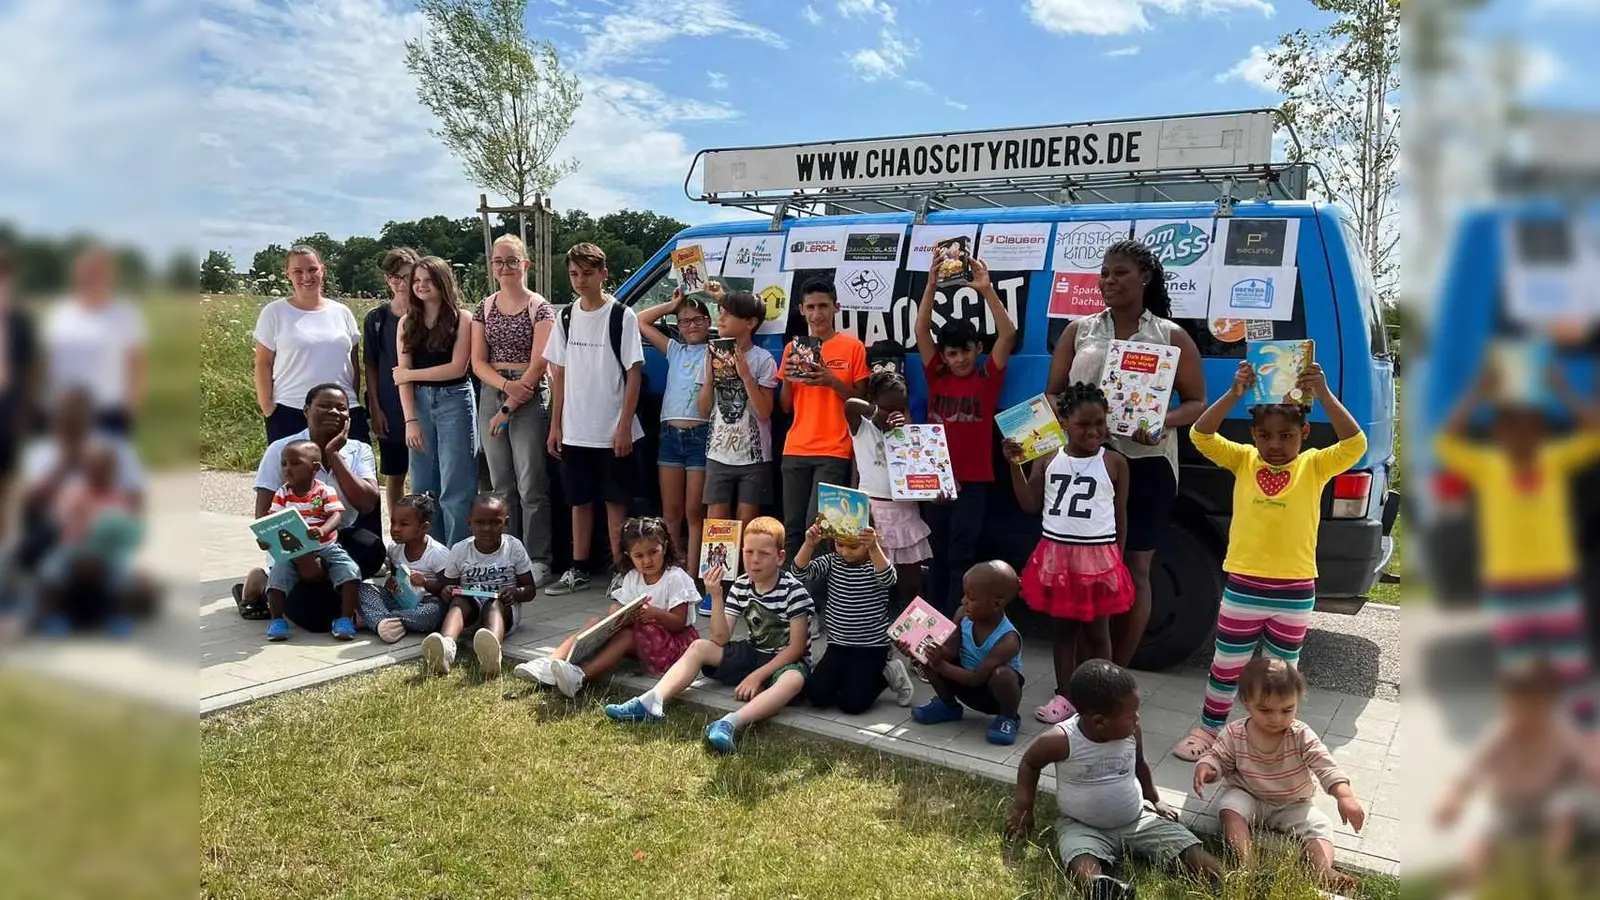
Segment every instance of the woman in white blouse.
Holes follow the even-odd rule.
[[[343,304],[324,297],[325,268],[316,250],[308,245],[294,245],[287,256],[286,273],[291,284],[291,295],[271,302],[262,309],[255,328],[255,389],[269,444],[300,432],[307,427],[302,405],[309,390],[318,384],[335,383],[346,389],[350,415],[349,437],[364,443],[370,443],[367,411],[361,407],[359,327],[351,310]]]
[[[53,407],[74,390],[86,391],[93,401],[97,428],[122,437],[131,436],[134,419],[144,399],[146,376],[146,332],[141,312],[131,301],[116,294],[116,261],[105,247],[91,244],[79,253],[74,262],[72,295],[55,304],[45,316],[41,333],[46,367],[45,400]]]

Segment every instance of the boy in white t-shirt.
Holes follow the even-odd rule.
[[[592,568],[591,549],[595,500],[603,500],[606,508],[611,562],[618,565],[621,558],[621,529],[640,480],[632,445],[645,434],[635,414],[642,385],[643,348],[635,312],[602,292],[608,273],[603,249],[591,243],[578,243],[567,252],[568,276],[579,299],[560,311],[544,351],[551,378],[551,423],[547,446],[551,456],[562,461],[563,482],[572,511],[573,567],[545,590],[552,595],[570,594],[587,586]]]

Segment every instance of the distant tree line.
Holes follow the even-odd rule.
[[[57,294],[66,291],[70,282],[72,261],[79,251],[97,240],[86,233],[60,238],[25,234],[13,224],[0,221],[0,249],[12,255],[16,265],[19,292],[24,296]],[[109,245],[118,262],[118,273],[124,290],[135,294],[156,286],[191,291],[198,285],[192,254],[187,252],[174,253],[164,264],[154,264],[142,250],[131,246]]]
[[[378,297],[388,295],[378,263],[390,247],[409,246],[423,254],[439,256],[452,263],[468,299],[475,301],[490,292],[481,219],[473,217],[455,219],[439,215],[408,222],[387,222],[377,237],[355,235],[340,241],[321,231],[284,244],[273,243],[255,253],[248,268],[242,270],[227,252],[211,249],[199,269],[199,290],[211,293],[282,293],[288,288],[283,274],[288,249],[295,244],[307,244],[317,249],[327,268],[326,291],[332,295]],[[572,294],[561,253],[572,244],[585,241],[596,243],[606,251],[612,280],[619,285],[687,224],[652,212],[625,210],[595,218],[579,209],[553,215],[552,261],[555,302],[566,302]],[[502,216],[491,225],[494,236],[518,232],[515,217]]]

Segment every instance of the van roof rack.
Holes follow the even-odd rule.
[[[770,215],[775,229],[787,218],[855,213],[912,213],[919,223],[931,211],[1091,203],[1160,202],[1216,202],[1219,216],[1231,214],[1238,188],[1253,182],[1257,199],[1305,199],[1314,164],[1306,161],[1295,131],[1279,109],[1264,108],[1226,112],[1087,122],[1064,125],[916,135],[860,140],[701,150],[695,157],[683,186],[688,199]],[[1273,161],[1274,137],[1282,129],[1289,158]],[[701,171],[701,193],[694,195],[689,182]]]

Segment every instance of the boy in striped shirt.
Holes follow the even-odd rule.
[[[894,689],[899,706],[910,707],[915,688],[903,663],[889,656],[890,597],[897,582],[897,571],[883,549],[875,529],[864,528],[858,541],[836,541],[836,552],[812,558],[823,537],[819,524],[813,524],[806,532],[803,544],[793,561],[795,575],[807,583],[826,584],[828,602],[822,613],[829,647],[806,684],[806,697],[817,708],[836,707],[845,714],[860,714],[869,709],[886,686]]]
[[[1340,819],[1360,833],[1365,814],[1345,774],[1312,729],[1295,716],[1307,686],[1298,669],[1278,658],[1260,657],[1246,665],[1239,680],[1240,696],[1249,715],[1226,726],[1194,767],[1195,795],[1203,797],[1203,787],[1223,776],[1228,783],[1219,800],[1219,819],[1228,845],[1245,865],[1249,864],[1253,850],[1249,831],[1254,824],[1287,833],[1302,843],[1305,856],[1331,890],[1345,891],[1356,886],[1354,878],[1333,869],[1332,825],[1329,817],[1312,804],[1318,785],[1336,800]]]
[[[308,536],[319,543],[317,549],[292,561],[273,564],[268,577],[267,598],[271,619],[267,632],[268,640],[276,642],[289,639],[290,627],[284,611],[288,594],[301,580],[316,580],[322,573],[341,595],[341,617],[332,622],[331,633],[336,640],[349,641],[355,636],[354,619],[361,576],[360,569],[337,539],[345,509],[339,497],[330,486],[315,477],[322,463],[322,450],[312,440],[292,442],[282,450],[282,460],[285,482],[274,495],[268,514],[294,508],[306,524]]]

